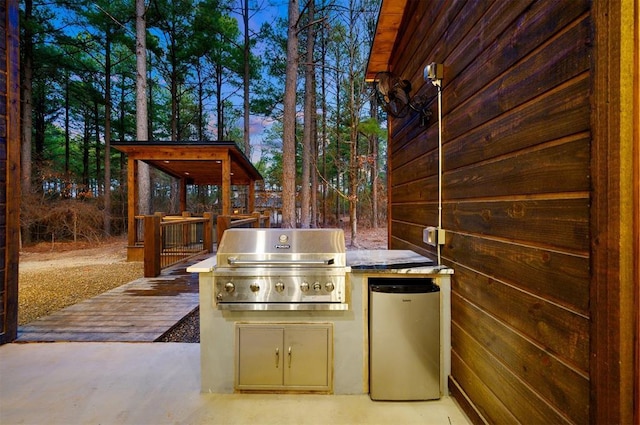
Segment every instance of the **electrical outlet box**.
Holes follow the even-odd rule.
[[[430,81],[432,82],[436,80],[440,80],[443,78],[444,70],[443,64],[439,64],[434,62],[425,66],[423,74],[425,82]]]
[[[423,242],[427,244],[432,246],[436,246],[437,242],[437,228],[435,227],[427,227],[423,229]]]
[[[427,227],[423,229],[423,242],[431,246],[442,245],[446,244],[445,237],[446,234],[444,229],[439,228],[435,227]]]

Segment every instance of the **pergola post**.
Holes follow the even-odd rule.
[[[228,153],[222,161],[222,215],[226,216],[230,215],[231,211],[231,159]]]
[[[179,181],[179,187],[180,207],[180,211],[182,212],[187,211],[187,183],[185,178],[181,178]]]
[[[127,201],[128,205],[128,215],[127,219],[128,227],[128,246],[133,247],[136,242],[136,226],[135,217],[137,213],[138,203],[138,192],[137,188],[138,166],[137,160],[130,157],[128,158],[127,173],[127,193],[128,197]]]
[[[255,180],[250,180],[248,194],[248,211],[246,212],[250,213],[254,212],[255,208]]]

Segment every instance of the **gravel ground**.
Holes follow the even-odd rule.
[[[199,313],[199,309],[197,308],[173,328],[159,339],[155,342],[171,342],[194,343],[200,343],[200,338]]]
[[[137,279],[143,276],[143,262],[120,263],[87,265],[83,266],[52,267],[45,269],[23,270],[19,271],[18,319],[19,325],[23,325],[71,305],[75,304]]]

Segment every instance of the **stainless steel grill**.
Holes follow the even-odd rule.
[[[339,229],[230,229],[225,231],[217,252],[217,264],[213,271],[215,284],[214,301],[219,309],[240,310],[345,310],[349,308],[346,299],[346,251],[343,231]]]

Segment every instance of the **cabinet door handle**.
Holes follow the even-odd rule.
[[[288,348],[288,366],[290,369],[291,365],[292,355],[292,349],[290,345]]]
[[[277,369],[279,366],[279,348],[276,348],[275,353],[275,363]]]

